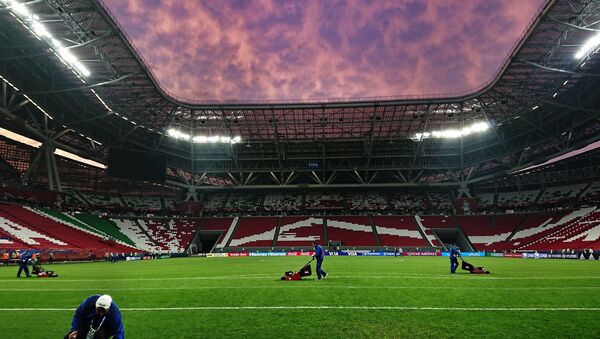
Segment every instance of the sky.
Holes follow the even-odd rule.
[[[410,1],[390,0],[203,0],[103,0],[149,65],[162,87],[169,93],[192,102],[225,101],[266,101],[335,98],[351,99],[418,95],[429,96],[458,94],[473,91],[488,83],[494,76],[543,4],[545,0],[418,0]]]

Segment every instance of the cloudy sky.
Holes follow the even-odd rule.
[[[189,0],[103,0],[141,53],[164,88],[177,96],[198,102],[210,100],[266,100],[379,97],[413,95],[455,94],[476,89],[490,81],[545,0],[437,0],[433,1],[365,0],[217,0],[194,1]]]

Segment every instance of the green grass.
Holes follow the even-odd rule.
[[[600,262],[571,260],[536,260],[489,258],[471,259],[475,264],[484,265],[492,271],[491,275],[448,274],[448,258],[406,258],[402,261],[392,257],[332,257],[325,260],[324,269],[331,274],[326,280],[318,282],[312,278],[297,282],[283,282],[278,279],[284,271],[298,269],[308,259],[304,257],[190,258],[135,262],[53,265],[45,266],[56,271],[61,277],[53,279],[15,279],[16,267],[0,267],[0,337],[23,338],[60,338],[68,331],[72,310],[27,310],[34,308],[74,309],[85,298],[94,293],[109,293],[122,310],[127,338],[273,337],[277,338],[412,337],[438,338],[525,337],[600,337],[600,311],[584,309],[600,307]],[[284,306],[288,307],[307,306],[374,307],[362,309],[340,308],[309,309],[295,308],[273,309],[222,309],[226,306]],[[216,309],[176,310],[131,310],[135,308],[155,308],[212,307]],[[412,309],[381,309],[385,306],[407,307]],[[551,308],[585,308],[581,310],[551,310]],[[8,312],[7,308],[27,309]],[[483,310],[479,308],[504,308]]]

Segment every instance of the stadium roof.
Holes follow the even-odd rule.
[[[172,95],[190,102],[202,102],[221,98],[225,101],[276,101],[281,99],[358,98],[374,97],[387,98],[403,95],[437,96],[441,93],[460,93],[473,92],[489,81],[521,38],[527,25],[546,1],[542,0],[400,1],[396,0],[356,1],[176,1],[104,0],[105,7],[109,9],[152,70],[160,84]]]
[[[427,184],[462,186],[490,179],[546,160],[599,139],[599,64],[597,48],[587,42],[598,34],[600,19],[599,3],[592,1],[550,1],[543,7],[494,79],[480,91],[452,97],[409,97],[387,100],[312,102],[252,102],[232,104],[217,102],[198,104],[181,101],[166,94],[116,22],[99,2],[90,0],[62,2],[52,0],[28,2],[25,6],[32,18],[24,18],[11,7],[13,0],[0,0],[0,74],[3,78],[3,125],[44,140],[52,136],[52,144],[64,146],[77,153],[102,160],[111,145],[168,154],[173,184],[190,185],[190,171],[197,177],[195,183],[208,176],[226,177],[239,187],[286,187],[309,184],[315,187],[338,186],[411,186]],[[31,26],[35,22],[43,23],[46,31],[61,45],[40,36],[44,32]],[[210,135],[228,137],[227,143],[210,143]],[[167,135],[168,129],[177,130],[178,140]],[[185,136],[201,141],[209,143],[190,143]],[[240,136],[242,143],[228,142]],[[485,133],[469,133],[488,128]]]

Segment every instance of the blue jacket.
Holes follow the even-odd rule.
[[[28,252],[23,252],[25,253],[21,254],[19,261],[19,265],[22,266],[26,266],[28,263],[29,257],[27,253]]]
[[[315,248],[315,254],[312,256],[319,261],[322,261],[324,258],[324,251],[321,245],[317,245]]]
[[[72,320],[71,331],[89,329],[92,321],[95,329],[100,323],[103,316],[96,314],[96,309],[95,304],[100,295],[92,295],[82,302],[76,310]],[[102,327],[106,329],[109,336],[115,339],[124,339],[124,330],[120,311],[117,305],[113,302],[109,308]]]
[[[460,252],[455,246],[451,246],[450,251],[450,257],[452,258],[461,257]]]

